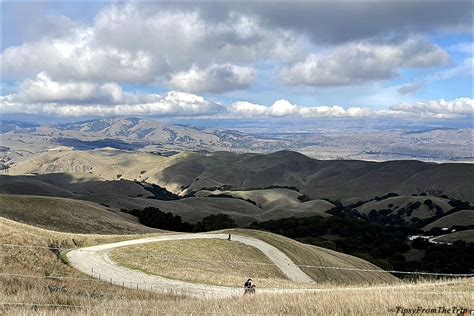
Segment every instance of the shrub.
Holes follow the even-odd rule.
[[[311,200],[311,198],[307,195],[303,194],[303,195],[298,196],[298,200],[301,202],[306,202]]]

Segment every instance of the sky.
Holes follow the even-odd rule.
[[[244,120],[353,119],[413,121],[473,122],[473,4],[469,1],[406,1],[258,2],[112,2],[85,1],[81,2],[4,2],[2,4],[1,82],[2,115],[46,116],[65,119],[91,117],[134,116],[169,119],[216,120]]]

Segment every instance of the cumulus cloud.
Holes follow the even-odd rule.
[[[58,82],[54,81],[45,73],[39,73],[35,79],[27,79],[20,85],[18,93],[14,99],[25,103],[34,102],[59,102],[63,103],[72,102],[94,102],[101,101],[107,103],[119,103],[123,101],[124,95],[120,86],[115,83],[98,84],[87,82]]]
[[[439,47],[421,39],[421,34],[427,30],[458,27],[464,25],[471,15],[466,4],[449,5],[450,10],[445,10],[447,5],[440,3],[401,3],[383,2],[376,5],[356,2],[275,4],[269,3],[251,4],[211,3],[186,3],[140,3],[110,4],[101,9],[90,25],[79,24],[64,16],[50,17],[47,20],[66,27],[47,27],[61,32],[42,31],[42,35],[20,45],[6,48],[0,56],[3,78],[7,80],[22,80],[33,77],[42,72],[48,73],[55,80],[106,82],[158,85],[193,93],[218,93],[247,88],[254,82],[256,65],[262,62],[288,66],[277,70],[284,84],[326,87],[363,84],[375,80],[384,80],[396,77],[401,69],[430,67],[446,64],[449,56]],[[425,12],[414,20],[414,12]],[[356,20],[352,24],[347,18]],[[343,16],[346,23],[340,23]],[[322,43],[330,45],[325,49]],[[352,13],[348,18],[347,9]]]
[[[195,66],[188,70],[171,75],[170,85],[174,88],[181,90],[195,93],[210,92],[217,93],[246,88],[255,80],[255,69],[248,67],[243,67],[230,64],[224,64],[222,65],[212,65],[205,69],[201,69]]]
[[[292,28],[306,33],[314,42],[319,43],[323,42],[333,44],[337,44],[371,38],[393,36],[403,37],[409,34],[433,31],[444,31],[472,33],[472,25],[473,9],[471,3],[466,2],[402,1],[385,1],[341,1],[325,2],[316,1],[289,3],[284,4],[278,3],[269,4],[263,3],[255,5],[259,13],[273,26]]]
[[[315,43],[338,44],[367,39],[394,37],[404,37],[408,34],[416,34],[432,32],[453,32],[472,33],[472,19],[473,11],[472,4],[468,1],[382,1],[295,1],[291,2],[267,1],[241,2],[237,4],[227,1],[215,1],[208,3],[199,2],[167,3],[168,6],[181,10],[187,10],[198,9],[210,19],[223,20],[231,11],[249,15],[258,15],[271,28],[284,28],[293,30],[299,33],[303,33]]]
[[[206,20],[198,10],[177,11],[164,8],[156,8],[144,7],[137,4],[108,5],[99,13],[90,27],[78,26],[66,36],[48,37],[6,48],[1,56],[3,79],[17,80],[32,77],[41,72],[47,72],[54,80],[93,81],[144,84],[162,84],[188,91],[199,92],[220,92],[244,88],[253,81],[254,72],[250,67],[237,65],[273,58],[287,60],[300,55],[303,49],[298,44],[299,36],[291,31],[265,28],[257,16],[245,16],[230,12],[224,21]]]
[[[55,82],[48,75],[41,73],[33,80],[26,80],[20,87],[18,93],[0,97],[2,104],[2,113],[19,113],[64,116],[98,116],[143,115],[168,116],[191,116],[210,115],[225,112],[226,108],[217,103],[209,101],[198,95],[181,92],[171,91],[162,96],[157,94],[143,94],[123,92],[120,86],[115,83],[97,84],[86,82]]]
[[[360,84],[376,80],[384,80],[393,78],[397,76],[401,68],[423,68],[443,65],[449,62],[449,55],[438,46],[427,42],[423,39],[413,38],[398,45],[370,43],[365,42],[353,43],[338,47],[331,51],[324,54],[311,54],[304,60],[282,69],[279,75],[283,82],[290,85],[326,86],[339,86]]]
[[[366,117],[373,116],[374,112],[370,108],[351,107],[347,109],[337,105],[331,106],[326,106],[304,107],[293,104],[287,100],[281,99],[274,102],[271,106],[267,106],[245,102],[236,102],[231,105],[229,109],[230,113],[239,117],[289,117]]]
[[[391,117],[413,119],[421,118],[436,119],[452,119],[473,116],[474,100],[470,98],[460,98],[447,101],[443,99],[423,102],[403,103],[392,107],[388,110],[377,110],[367,107],[353,107],[345,108],[339,105],[323,106],[303,106],[297,105],[285,99],[279,99],[269,106],[243,101],[238,101],[228,105],[224,105],[208,100],[201,96],[183,92],[171,91],[163,95],[124,92],[118,84],[114,83],[97,84],[88,82],[60,82],[52,80],[46,73],[40,73],[35,79],[24,81],[21,85],[18,93],[0,97],[2,104],[2,113],[19,113],[64,116],[109,116],[148,115],[174,117],[193,117],[204,116],[217,119],[224,118],[268,118],[289,117],[314,118],[366,118]]]
[[[230,114],[240,117],[254,118],[257,117],[293,117],[316,118],[328,117],[331,118],[363,118],[392,117],[412,119],[416,119],[420,117],[432,119],[449,119],[460,118],[473,115],[474,104],[474,100],[470,98],[460,98],[449,101],[443,100],[436,100],[424,102],[412,103],[404,103],[390,108],[390,110],[376,110],[366,107],[353,107],[345,108],[337,105],[329,106],[321,106],[307,107],[295,105],[286,100],[278,100],[272,106],[267,106],[245,102],[235,102],[229,108]]]
[[[466,116],[472,116],[474,109],[474,99],[470,98],[459,98],[452,100],[448,101],[443,99],[424,102],[408,103],[403,103],[399,105],[391,107],[391,110],[423,115],[426,116],[430,116],[438,118],[456,118]]]

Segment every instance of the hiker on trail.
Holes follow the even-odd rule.
[[[231,234],[229,234],[227,240],[230,241],[231,241]]]
[[[252,282],[252,279],[249,279],[245,282],[244,287],[244,294],[251,294],[255,293],[255,286]]]

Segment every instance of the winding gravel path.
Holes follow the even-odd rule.
[[[84,273],[124,287],[146,290],[163,293],[169,293],[197,297],[222,297],[241,296],[243,292],[242,288],[198,284],[164,278],[156,275],[149,274],[117,265],[109,256],[110,251],[122,247],[163,241],[193,239],[227,239],[228,234],[185,234],[167,235],[119,242],[94,246],[70,251],[67,255],[70,264],[77,269]],[[301,283],[310,283],[315,281],[302,271],[291,259],[278,249],[258,239],[236,235],[232,235],[232,240],[252,246],[263,252],[290,280]],[[258,292],[287,292],[316,291],[307,289],[258,289]]]

